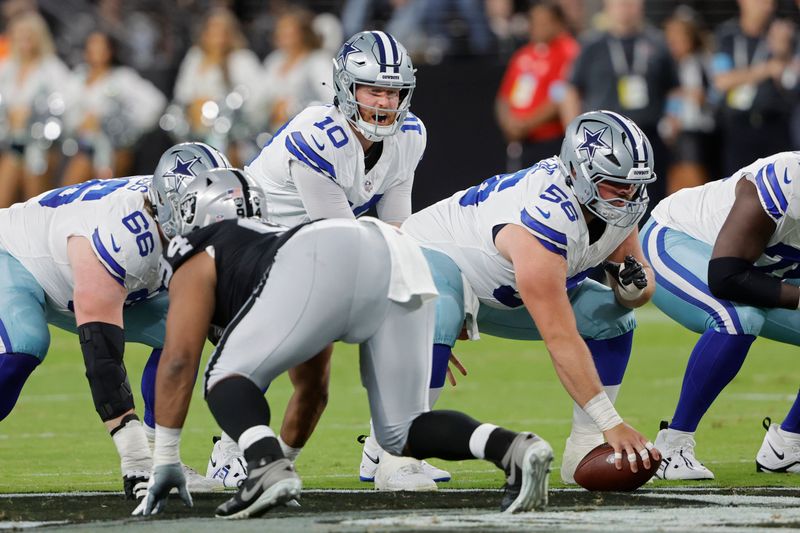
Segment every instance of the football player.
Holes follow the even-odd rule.
[[[648,205],[646,185],[654,181],[652,148],[646,136],[631,120],[614,112],[596,111],[577,116],[568,126],[559,155],[514,173],[494,176],[410,216],[402,228],[423,246],[439,292],[433,353],[443,359],[449,354],[466,320],[473,339],[478,329],[500,337],[525,340],[544,340],[562,384],[575,401],[571,434],[567,440],[560,473],[565,483],[574,483],[574,469],[587,452],[605,440],[615,448],[618,460],[627,452],[633,468],[638,453],[648,465],[648,449],[656,461],[660,456],[651,443],[619,417],[614,405],[630,354],[635,321],[632,309],[647,303],[654,289],[652,276],[638,241],[637,225]],[[605,265],[609,287],[587,277],[598,265]],[[434,371],[443,376],[445,368],[434,366]]]
[[[154,469],[145,499],[133,513],[149,515],[161,511],[172,488],[176,488],[187,505],[192,503],[180,465],[179,443],[208,327],[223,328],[222,336],[204,371],[204,394],[211,412],[224,431],[237,441],[247,460],[249,475],[235,495],[216,509],[217,518],[250,518],[299,496],[302,483],[269,425],[271,412],[263,392],[278,375],[307,360],[336,340],[359,344],[361,377],[367,392],[377,440],[389,453],[420,458],[434,456],[455,460],[481,458],[491,461],[505,471],[507,484],[501,507],[506,512],[526,511],[546,505],[551,447],[532,433],[516,433],[491,424],[483,424],[457,411],[429,411],[427,393],[429,381],[436,289],[420,248],[398,230],[372,217],[361,221],[335,219],[316,221],[289,229],[252,219],[264,197],[257,187],[249,187],[241,172],[233,169],[207,171],[190,183],[180,201],[180,211],[173,211],[177,233],[166,248],[163,271],[170,293],[166,343],[158,369]]]
[[[262,186],[269,200],[268,221],[288,226],[322,218],[353,219],[375,208],[381,221],[400,226],[411,213],[411,194],[415,170],[425,150],[427,134],[423,122],[409,111],[416,83],[415,70],[406,48],[389,34],[379,31],[364,31],[346,41],[334,59],[333,84],[336,96],[333,105],[308,107],[280,129],[256,159],[243,170]],[[294,419],[295,440],[282,442],[285,453],[294,460],[312,431],[325,406],[331,347],[299,369],[290,374],[296,389],[287,412]],[[405,489],[436,488],[432,480],[448,481],[451,474],[426,463],[408,467],[380,489]],[[370,437],[361,456],[360,480],[373,482],[382,451]],[[238,471],[234,447],[228,447],[234,455],[220,453],[216,465],[229,465],[228,471]],[[225,444],[224,435],[215,452]]]
[[[797,286],[800,263],[800,152],[784,152],[755,161],[727,178],[675,193],[659,203],[643,228],[642,241],[645,254],[655,271],[659,285],[652,301],[664,312],[679,323],[701,335],[689,358],[678,403],[670,424],[663,423],[656,440],[665,457],[657,476],[663,479],[713,479],[715,475],[696,458],[694,433],[702,417],[722,390],[738,373],[754,340],[762,337],[800,346],[800,290]],[[780,426],[765,417],[764,428],[768,431],[756,456],[756,469],[761,472],[800,472],[800,401],[796,400]]]
[[[50,340],[48,323],[78,334],[86,368],[86,374],[96,409],[119,452],[126,496],[143,495],[145,482],[151,468],[151,456],[145,431],[135,412],[133,397],[123,360],[124,341],[143,343],[154,348],[148,366],[153,376],[163,342],[167,301],[158,273],[158,259],[161,253],[161,238],[147,198],[151,180],[150,175],[106,180],[95,180],[46,192],[30,200],[0,210],[0,395],[0,420],[11,412],[28,377],[47,355]],[[183,173],[189,174],[204,169],[230,166],[222,154],[202,143],[189,143],[171,148],[164,154],[156,171],[176,179]],[[199,489],[209,488],[209,482],[198,476],[192,481],[200,483]]]

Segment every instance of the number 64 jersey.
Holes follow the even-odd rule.
[[[74,282],[67,254],[67,241],[70,236],[86,237],[99,261],[114,280],[127,290],[129,303],[147,298],[160,290],[162,285],[158,273],[158,263],[161,252],[161,243],[156,223],[145,208],[145,196],[151,180],[150,175],[137,177],[91,181],[46,192],[25,202],[0,210],[0,250],[4,250],[18,260],[33,276],[45,292],[49,304],[61,312],[71,311],[74,288]]]
[[[567,182],[567,170],[557,156],[511,174],[496,175],[475,186],[457,193],[413,215],[403,224],[402,229],[423,246],[437,250],[449,256],[459,268],[481,303],[497,308],[506,309],[524,305],[518,295],[513,265],[500,254],[494,243],[494,236],[504,225],[515,224],[525,228],[548,250],[567,260],[567,290],[577,286],[587,278],[590,270],[601,263],[630,235],[637,223],[623,229],[608,224],[601,237],[590,245],[587,224],[571,186]]]

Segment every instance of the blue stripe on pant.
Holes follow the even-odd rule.
[[[800,314],[796,310],[759,308],[717,299],[711,295],[707,285],[707,270],[713,246],[695,239],[684,233],[665,227],[650,219],[645,225],[640,236],[645,255],[656,273],[657,286],[653,301],[657,307],[680,324],[698,333],[713,329],[722,333],[759,336],[795,345],[800,345]],[[800,280],[783,280],[796,286]]]

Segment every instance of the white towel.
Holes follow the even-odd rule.
[[[480,339],[477,319],[480,303],[470,284],[462,272],[461,274],[463,289],[465,320],[465,325],[469,340],[478,340]]]
[[[388,295],[390,300],[400,303],[406,303],[416,296],[425,301],[435,298],[438,294],[426,260],[418,244],[398,228],[383,222],[373,217],[359,217],[359,221],[372,223],[378,227],[387,244],[391,259],[391,274]]]

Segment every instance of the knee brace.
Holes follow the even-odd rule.
[[[96,410],[104,422],[118,417],[134,408],[133,396],[123,361],[124,343],[124,332],[119,326],[100,322],[90,322],[77,327],[86,369],[86,376],[89,383]]]

